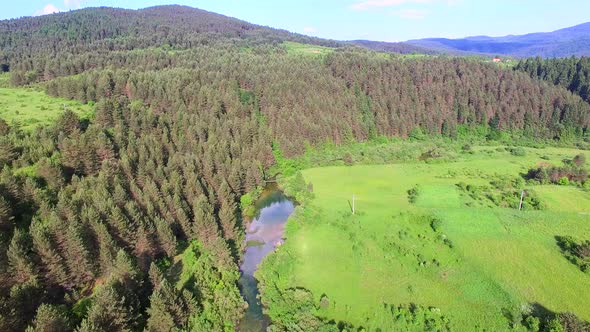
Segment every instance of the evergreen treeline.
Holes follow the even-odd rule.
[[[545,59],[537,58],[529,58],[520,61],[514,69],[525,72],[532,77],[544,80],[565,88],[583,98],[585,101],[590,102],[590,57],[573,57],[565,58]]]
[[[108,52],[156,47],[171,47],[177,49],[187,49],[217,43],[221,40],[228,43],[239,45],[274,44],[287,40],[327,46],[339,46],[343,43],[305,36],[260,26],[206,11],[183,6],[158,6],[135,11],[115,8],[92,8],[57,14],[0,21],[0,65],[7,66],[12,71],[37,71],[44,68],[43,63],[49,59],[64,60],[72,67],[80,71],[84,70],[71,61],[72,55],[98,52],[102,55]]]
[[[236,286],[238,276],[236,263],[243,244],[243,231],[236,202],[241,194],[263,184],[263,170],[270,165],[260,163],[272,159],[268,134],[259,125],[256,116],[239,106],[212,101],[210,106],[199,105],[200,112],[184,109],[178,112],[158,114],[124,98],[109,98],[97,103],[98,115],[91,124],[85,124],[71,112],[66,112],[53,127],[41,129],[28,136],[3,123],[4,130],[0,139],[0,159],[3,169],[0,178],[0,222],[2,226],[2,284],[0,288],[0,330],[23,330],[33,319],[41,303],[53,305],[50,313],[63,307],[71,309],[66,321],[69,327],[82,323],[81,331],[137,329],[147,326],[152,331],[170,330],[149,327],[170,317],[170,326],[191,327],[200,330],[221,330],[235,325],[244,306]],[[193,239],[202,247],[196,255],[207,256],[188,278],[196,280],[190,288],[177,284],[179,269],[187,269],[175,259]],[[78,308],[93,294],[90,308]],[[23,168],[31,173],[20,175]],[[233,104],[240,104],[236,96]]]
[[[95,104],[95,117],[85,121],[68,111],[52,126],[26,133],[0,120],[0,302],[0,330],[65,331],[143,330],[170,331],[173,327],[203,331],[233,330],[245,308],[236,286],[244,233],[238,203],[240,196],[264,184],[265,173],[275,162],[273,152],[291,157],[303,151],[306,145],[332,141],[337,143],[374,138],[381,135],[407,137],[417,130],[454,137],[461,131],[482,128],[493,131],[508,130],[521,135],[544,138],[580,137],[590,125],[590,105],[563,89],[491,65],[463,59],[442,58],[410,59],[385,56],[357,48],[340,48],[325,56],[295,56],[277,42],[288,40],[332,46],[340,44],[261,27],[190,8],[173,6],[134,11],[102,8],[0,22],[0,70],[10,72],[13,85],[41,84],[49,94]]]
[[[91,70],[75,76],[68,76],[52,80],[46,86],[48,94],[87,101],[118,95],[141,100],[157,111],[184,109],[217,95],[238,96],[244,108],[260,115],[288,157],[303,151],[306,142],[314,144],[329,140],[340,143],[377,137],[381,135],[407,137],[417,127],[430,134],[441,134],[456,138],[458,130],[483,126],[496,130],[509,130],[524,136],[540,138],[581,137],[590,125],[590,105],[565,90],[533,80],[522,73],[508,71],[480,62],[457,58],[438,58],[415,60],[389,59],[358,49],[339,49],[321,60],[290,56],[281,48],[260,47],[249,53],[234,48],[203,47],[172,56],[156,52],[155,61],[167,62],[153,70],[141,60],[151,62],[149,53],[140,58],[131,54],[126,63],[115,60],[116,65],[104,64],[108,70]]]

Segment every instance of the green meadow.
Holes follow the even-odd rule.
[[[398,330],[389,317],[392,313],[383,305],[420,305],[447,317],[453,330],[478,330],[499,331],[513,328],[525,330],[519,323],[521,315],[535,311],[572,312],[584,320],[590,320],[590,276],[564,258],[554,236],[570,236],[579,241],[590,239],[590,192],[577,186],[536,185],[517,180],[532,167],[549,163],[556,164],[583,151],[562,148],[526,149],[526,156],[517,156],[496,147],[477,147],[451,161],[443,163],[412,162],[379,165],[332,166],[307,169],[301,172],[313,196],[300,205],[288,221],[285,244],[263,262],[257,276],[262,282],[262,298],[269,306],[268,313],[273,320],[285,315],[271,297],[275,285],[279,293],[287,289],[302,288],[312,292],[316,304],[325,298],[324,305],[315,305],[314,314],[328,321],[344,322],[373,331]],[[490,192],[477,196],[467,194],[458,185],[480,186],[503,181],[521,182],[515,199],[504,206],[498,193]],[[522,212],[517,209],[521,188],[528,192]],[[537,210],[529,201],[534,195],[541,203]],[[416,198],[410,201],[408,191],[418,187]],[[350,211],[354,194],[355,215]]]
[[[11,125],[15,124],[19,125],[22,129],[28,131],[33,129],[38,126],[50,124],[60,116],[64,111],[64,107],[78,114],[83,118],[87,118],[91,115],[92,111],[90,106],[79,102],[60,98],[51,97],[44,93],[33,88],[0,88],[0,118],[4,120]]]
[[[326,55],[333,52],[336,49],[328,47],[305,44],[294,42],[286,41],[282,43],[288,54],[302,56],[321,56]]]

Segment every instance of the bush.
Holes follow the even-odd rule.
[[[515,147],[510,150],[510,153],[515,156],[525,156],[526,154],[526,150],[522,147]]]
[[[343,162],[344,160],[345,165],[350,166],[351,166],[355,163],[354,162],[352,155],[348,152],[346,152],[343,157]]]
[[[421,193],[421,189],[420,185],[416,184],[416,185],[407,191],[408,195],[408,201],[412,204],[414,204],[417,200],[418,197]]]
[[[524,182],[521,178],[513,177],[515,178],[495,177],[490,181],[490,185],[473,185],[460,182],[455,185],[462,191],[474,200],[474,202],[467,202],[467,206],[475,206],[479,205],[488,206],[490,202],[494,206],[506,208],[519,208],[520,198],[524,186]],[[530,210],[541,210],[545,207],[539,195],[534,190],[526,190],[523,202],[523,209]]]
[[[580,167],[584,166],[586,162],[586,158],[585,155],[581,154],[577,154],[573,159],[572,162],[575,166]]]
[[[524,178],[528,180],[532,180],[542,184],[549,183],[564,185],[574,182],[574,183],[584,185],[588,178],[588,172],[584,166],[585,160],[583,156],[579,155],[570,160],[564,160],[564,166],[559,167],[557,166],[539,167],[530,169]]]
[[[436,232],[438,232],[440,228],[441,224],[442,226],[442,222],[441,220],[437,218],[433,218],[431,221],[430,225],[432,229]]]
[[[320,307],[324,309],[328,309],[330,305],[330,301],[327,295],[325,294],[323,294],[320,299]]]
[[[540,331],[540,319],[536,317],[532,316],[528,316],[525,320],[525,327],[527,327],[529,331],[536,332]]]
[[[571,262],[579,267],[583,272],[590,273],[590,240],[578,243],[570,236],[556,236],[555,238],[558,246],[561,250],[563,255]]]
[[[568,177],[567,177],[563,176],[565,177],[560,178],[558,182],[559,185],[569,185],[569,181]]]
[[[425,139],[426,137],[426,135],[425,135],[420,127],[416,127],[414,128],[413,128],[409,135],[409,137],[410,139],[420,141]]]
[[[302,174],[299,170],[295,175],[287,179],[287,181],[281,182],[284,187],[284,191],[286,195],[295,198],[296,201],[303,204],[314,197],[313,190],[313,185],[307,184],[304,179]]]

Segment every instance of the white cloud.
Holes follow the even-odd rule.
[[[414,20],[424,19],[429,12],[429,11],[425,10],[413,9],[405,9],[397,11],[396,11],[391,14],[401,17],[399,18]]]
[[[63,9],[59,8],[52,4],[48,4],[42,9],[34,12],[33,15],[36,16],[45,15],[55,13],[62,12],[73,9],[77,9],[81,8],[83,4],[86,0],[64,0],[63,3]]]
[[[44,8],[33,13],[35,14],[32,15],[37,16],[51,14],[61,12],[59,11],[62,11],[52,4],[47,4]]]
[[[317,29],[313,27],[304,27],[303,30],[304,33],[313,33],[317,32]]]

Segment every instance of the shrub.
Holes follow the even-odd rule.
[[[572,161],[575,166],[580,167],[584,166],[586,162],[586,158],[584,154],[579,154],[575,156]]]
[[[532,316],[528,316],[525,320],[525,327],[527,327],[529,331],[536,332],[538,332],[540,329],[540,319],[536,317]]]
[[[572,160],[564,160],[564,166],[559,167],[557,166],[539,167],[530,169],[524,177],[526,179],[535,181],[542,184],[549,183],[566,185],[572,182],[583,185],[588,180],[588,172],[583,166],[585,162],[583,157],[579,157],[579,155]]]
[[[306,183],[302,174],[299,170],[295,175],[287,179],[284,183],[284,190],[287,195],[294,198],[297,202],[302,203],[306,202],[314,197],[313,191],[313,186]]]
[[[526,154],[526,150],[522,147],[515,147],[510,150],[510,153],[515,156],[525,156]]]
[[[417,127],[413,128],[409,135],[410,139],[416,140],[421,141],[419,140],[424,140],[426,137],[426,135],[425,135],[420,127]]]
[[[345,165],[350,166],[351,166],[355,163],[354,162],[352,155],[348,152],[346,152],[343,157],[343,162],[344,160]]]
[[[432,229],[436,232],[438,232],[440,228],[441,224],[442,226],[442,222],[441,220],[437,218],[433,218],[431,221],[430,225]]]
[[[467,184],[460,182],[456,184],[457,188],[461,190],[475,201],[465,203],[469,206],[475,206],[482,203],[486,206],[485,202],[492,203],[494,206],[506,208],[519,208],[520,198],[524,185],[524,181],[520,178],[515,177],[513,178],[495,177],[490,181],[490,185],[477,185]],[[532,190],[526,190],[523,202],[523,209],[530,210],[540,210],[544,208],[544,205],[538,194]]]
[[[418,197],[421,193],[421,189],[420,185],[416,184],[416,185],[407,191],[408,195],[408,201],[412,204],[414,204],[417,200]]]
[[[555,238],[558,246],[561,250],[563,255],[571,262],[579,267],[583,272],[590,273],[590,240],[578,243],[570,236],[556,236]]]
[[[441,148],[436,147],[429,150],[421,154],[419,159],[422,160],[427,161],[430,159],[437,159],[441,158],[445,155],[445,151]]]
[[[569,185],[569,181],[568,177],[564,176],[565,177],[560,178],[558,182],[559,185]]]
[[[325,309],[329,308],[330,302],[330,301],[327,295],[325,294],[323,294],[320,300],[320,307],[324,309]]]

